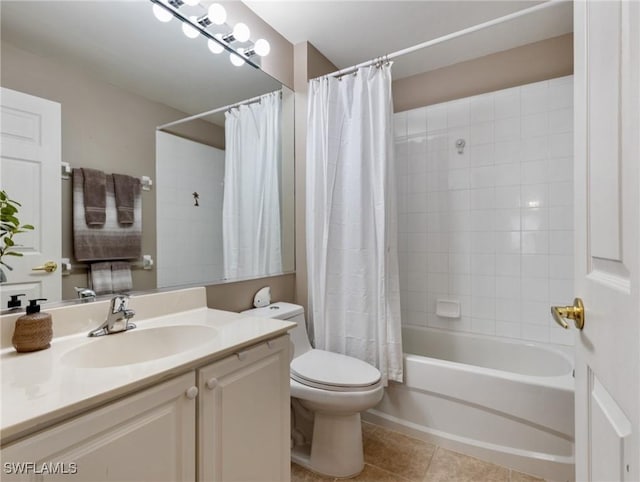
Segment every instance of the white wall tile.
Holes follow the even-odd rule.
[[[551,254],[549,257],[549,275],[550,279],[573,279],[574,260],[572,255],[557,255]]]
[[[549,279],[549,267],[550,259],[549,255],[522,255],[521,260],[522,277],[533,278],[538,278]]]
[[[497,139],[494,145],[494,160],[495,164],[516,163],[520,163],[521,149],[521,142],[519,138],[514,138],[514,139],[497,142]]]
[[[495,309],[496,313],[496,320],[497,320],[520,324],[521,322],[521,317],[522,303],[519,297],[511,299],[497,297],[496,300],[496,305]],[[501,296],[499,292],[497,296]]]
[[[504,90],[494,93],[494,118],[497,119],[511,118],[520,116],[520,87],[513,88]]]
[[[513,117],[515,118],[499,119],[494,120],[494,138],[495,142],[499,142],[516,141],[520,139],[521,135],[521,121],[519,117]]]
[[[573,290],[573,147],[572,76],[444,103],[396,115],[394,128],[398,178],[399,232],[399,258],[403,323],[551,343],[571,345],[574,338],[555,325],[549,314],[550,302],[567,304]],[[443,319],[435,315],[435,303],[438,298],[456,298],[460,300],[463,314],[460,320]],[[468,141],[463,154],[458,154],[454,144],[459,137]]]
[[[556,255],[569,255],[573,254],[573,230],[558,230],[549,232],[549,253]]]
[[[506,276],[519,277],[521,273],[520,254],[509,254],[497,253],[496,256],[496,265],[495,274],[498,276]]]
[[[427,127],[429,132],[438,131],[443,130],[447,128],[447,106],[444,102],[427,108]]]
[[[523,139],[547,135],[549,130],[549,116],[547,112],[539,112],[541,113],[527,115],[522,117],[521,128],[521,136]]]
[[[462,99],[460,100],[452,101],[447,103],[447,127],[452,128],[469,125],[469,99]]]
[[[474,146],[491,143],[493,142],[494,132],[494,124],[491,120],[491,122],[474,123],[469,126],[469,145]]]
[[[569,132],[573,132],[573,108],[566,108],[562,109],[556,110],[549,112],[549,134],[555,134]]]
[[[498,206],[496,206],[496,190],[493,187],[485,188],[474,189],[470,190],[470,208],[473,209],[483,210],[484,209],[493,209]]]
[[[410,136],[418,134],[424,134],[427,130],[427,123],[426,108],[419,108],[407,111],[407,135]]]
[[[394,127],[394,137],[397,138],[403,137],[407,135],[407,112],[405,111],[403,112],[395,113],[393,117]]]
[[[469,98],[469,114],[471,124],[486,121],[492,121],[494,118],[494,102],[492,94],[485,94]]]

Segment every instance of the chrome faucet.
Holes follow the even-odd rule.
[[[81,299],[82,302],[86,302],[95,301],[96,297],[96,293],[92,289],[75,287],[74,289],[75,289],[79,299]]]
[[[128,299],[128,295],[117,295],[111,299],[109,311],[105,322],[99,327],[89,332],[88,337],[94,337],[112,334],[122,332],[136,328],[135,324],[128,321],[135,315],[135,311],[127,308]]]

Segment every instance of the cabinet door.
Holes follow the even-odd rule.
[[[233,355],[199,370],[198,379],[200,390],[198,409],[199,419],[199,431],[198,468],[200,481],[232,482],[237,481],[279,481],[286,482],[290,480],[290,432],[289,337],[286,335]]]
[[[17,442],[2,450],[2,480],[44,480],[48,481],[71,480],[99,482],[103,481],[170,482],[195,480],[195,426],[196,404],[195,371],[184,375],[133,395]]]

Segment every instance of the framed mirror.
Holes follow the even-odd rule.
[[[198,253],[185,241],[199,236],[189,221],[190,211],[180,213],[181,203],[157,188],[164,173],[157,168],[156,136],[170,135],[186,143],[219,150],[218,167],[224,163],[225,136],[224,109],[217,115],[202,117],[157,131],[157,127],[204,112],[235,105],[251,105],[243,102],[274,92],[281,92],[281,156],[278,172],[281,267],[268,275],[294,271],[293,188],[293,93],[262,70],[246,65],[233,66],[226,51],[217,56],[211,52],[204,37],[189,38],[183,34],[179,21],[161,23],[153,15],[151,1],[100,1],[94,2],[38,1],[2,1],[1,86],[58,103],[61,111],[61,160],[74,168],[88,168],[153,180],[153,188],[141,193],[142,221],[141,252],[154,261],[153,269],[143,269],[142,259],[132,261],[133,291],[158,289],[158,276],[164,265],[170,271],[172,258],[184,261],[181,253],[188,252],[193,265],[200,267],[207,253]],[[43,184],[61,182],[61,258],[69,258],[71,269],[69,274],[62,275],[60,300],[77,298],[75,287],[88,287],[88,263],[77,261],[74,257],[71,182],[55,175],[41,180]],[[172,276],[170,272],[160,286],[178,286],[188,284],[207,284],[261,276],[264,272],[225,275],[224,270],[214,276],[191,276],[184,267]],[[159,241],[158,220],[170,204],[176,224],[170,240],[165,229]],[[208,189],[205,185],[189,191],[192,205],[197,191],[202,208],[209,192],[224,195],[224,187],[219,184]],[[189,173],[189,158],[175,160],[174,172]],[[35,210],[30,197],[21,200],[19,192],[12,197],[23,203],[26,213]],[[18,286],[17,291],[36,297],[28,283]],[[2,290],[2,308],[6,307],[6,298],[12,290]],[[228,19],[229,26],[241,19]]]

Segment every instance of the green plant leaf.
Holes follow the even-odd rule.
[[[15,244],[11,238],[12,237],[5,237],[4,240],[4,244],[7,246],[14,246]]]
[[[4,255],[18,257],[22,257],[23,255],[23,253],[16,252],[12,251],[8,252],[5,252]]]
[[[26,224],[21,226],[21,229],[32,230],[36,229],[35,228],[34,226],[29,224]]]

